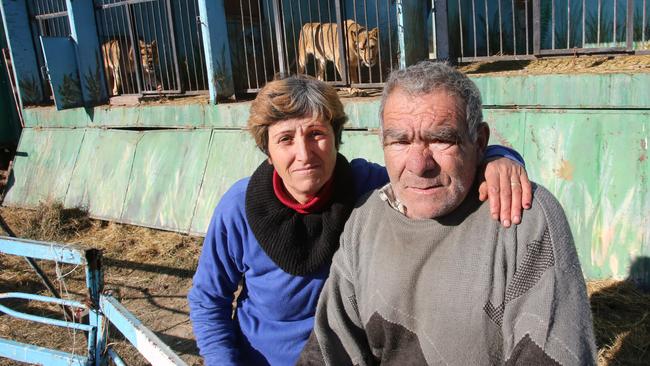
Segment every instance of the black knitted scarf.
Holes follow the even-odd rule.
[[[274,193],[272,180],[274,167],[266,161],[259,166],[251,177],[246,192],[246,214],[250,227],[263,250],[282,270],[293,275],[308,275],[317,271],[325,264],[329,264],[334,253],[339,246],[339,238],[355,203],[354,183],[351,168],[346,158],[338,153],[334,173],[333,190],[330,205],[320,213],[301,214],[281,203]]]

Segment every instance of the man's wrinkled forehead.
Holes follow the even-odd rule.
[[[458,121],[463,121],[465,118],[465,103],[455,94],[442,89],[434,90],[428,93],[414,94],[407,91],[401,88],[396,88],[387,98],[386,104],[391,106],[388,110],[384,110],[383,121],[398,120],[402,120],[407,116],[420,120],[424,119],[430,122],[439,123]],[[439,93],[445,95],[451,98],[454,103],[432,103],[423,97]],[[396,104],[398,103],[391,103],[393,97],[399,93],[409,96],[410,103]]]

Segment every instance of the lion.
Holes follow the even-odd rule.
[[[298,72],[304,74],[308,55],[313,55],[316,60],[318,76],[318,80],[324,80],[326,61],[333,61],[339,76],[344,74],[344,59],[340,56],[339,38],[337,33],[338,29],[337,23],[305,23],[302,28],[299,36],[298,49]],[[374,28],[370,31],[353,20],[349,19],[345,21],[346,39],[346,53],[350,78],[352,83],[359,83],[359,66],[364,65],[372,68],[378,61],[378,29]]]
[[[132,75],[135,71],[135,63],[133,47],[131,45],[127,54],[122,52],[119,40],[110,40],[102,43],[103,58],[108,84],[112,91],[112,95],[118,95],[122,88],[122,75]],[[155,68],[158,63],[157,41],[155,40],[149,43],[139,39],[140,62],[143,73],[142,77],[144,90],[156,90],[160,91],[162,88],[155,75]]]

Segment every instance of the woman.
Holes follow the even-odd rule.
[[[335,90],[326,84],[311,78],[301,76],[270,82],[262,89],[252,104],[248,125],[257,145],[268,157],[251,176],[234,184],[222,198],[216,209],[205,238],[203,250],[189,295],[190,315],[199,347],[207,365],[294,365],[311,331],[318,297],[329,272],[329,265],[345,223],[357,199],[367,192],[385,185],[389,181],[384,167],[359,159],[349,162],[337,152],[340,145],[343,125],[348,120]],[[514,178],[499,172],[498,166],[519,167],[508,159],[489,164],[487,174],[497,187],[500,180],[520,179],[529,191],[529,182],[523,169],[504,169],[514,172]],[[239,283],[243,283],[234,320],[232,310],[233,296]],[[525,195],[524,202],[529,203],[531,198]],[[520,203],[518,193],[514,201]],[[510,192],[505,192],[508,201]]]

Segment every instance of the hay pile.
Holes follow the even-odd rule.
[[[626,281],[604,280],[602,281],[589,281],[588,287],[594,323],[594,327],[598,349],[599,365],[650,365],[650,294],[640,292],[634,285]]]
[[[476,62],[462,66],[458,69],[473,76],[492,75],[512,76],[517,75],[579,74],[599,73],[597,74],[612,73],[643,73],[650,72],[650,55],[628,55],[608,56],[592,55],[594,56],[564,57],[552,57],[533,60],[511,61]]]

